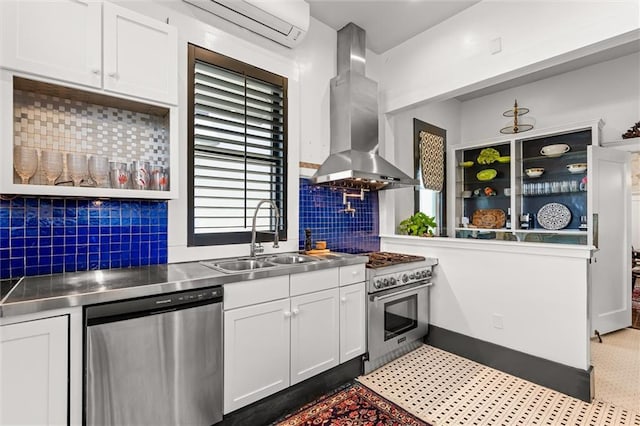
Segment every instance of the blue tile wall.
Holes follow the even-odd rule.
[[[0,279],[88,270],[118,268],[167,263],[167,201],[66,199],[28,197],[17,197],[10,200],[0,199]]]
[[[353,215],[341,212],[346,206],[342,204],[344,191],[332,188],[311,185],[308,179],[300,178],[299,231],[300,250],[304,248],[305,234],[305,228],[311,228],[313,244],[318,240],[327,240],[327,247],[333,251],[352,253],[360,253],[378,251],[380,246],[379,238],[378,197],[376,192],[369,192],[365,194],[365,199],[350,198],[351,206],[357,210]]]

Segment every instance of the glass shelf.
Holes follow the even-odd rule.
[[[535,229],[527,229],[529,230],[521,229],[517,229],[512,232],[527,234],[548,234],[569,235],[586,235],[586,230],[572,229],[550,230],[545,229],[541,228],[542,229],[533,228]]]
[[[536,177],[528,177],[524,172],[522,176],[523,181],[534,183],[540,181],[548,181],[548,177],[559,177],[563,180],[580,179],[580,180],[586,176],[586,171],[581,173],[572,173],[568,171],[564,170],[565,171],[553,171],[549,172],[545,171],[542,176]]]
[[[518,194],[524,197],[555,197],[565,195],[582,195],[586,196],[587,195],[587,191],[563,191],[565,192],[561,192],[538,194]]]
[[[489,196],[474,196],[466,197],[461,195],[457,196],[465,200],[479,200],[500,199],[508,199],[511,197],[509,196],[503,195],[497,194],[499,195]]]
[[[480,181],[476,179],[472,180],[458,181],[456,183],[468,185],[478,185],[491,186],[492,183],[499,183],[510,182],[510,178],[495,178],[489,181]]]
[[[547,156],[542,155],[522,158],[520,161],[523,163],[534,161],[549,161],[568,161],[585,160],[580,162],[586,162],[587,154],[586,150],[579,151],[571,151],[555,157]]]
[[[549,230],[545,229],[533,229],[529,230],[521,229],[499,228],[456,227],[454,231],[467,231],[471,232],[475,231],[480,232],[506,232],[510,233],[533,234],[547,234],[570,235],[586,235],[587,229],[582,230],[574,229]]]

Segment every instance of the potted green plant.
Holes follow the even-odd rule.
[[[422,212],[417,212],[412,216],[400,222],[399,226],[400,232],[410,235],[419,236],[434,236],[433,232],[436,227],[435,217],[429,216]]]

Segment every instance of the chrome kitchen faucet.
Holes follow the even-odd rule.
[[[259,241],[256,246],[256,221],[258,212],[262,204],[269,203],[275,209],[276,219],[276,224],[274,234],[274,241],[273,248],[279,248],[278,226],[280,218],[279,210],[276,204],[271,200],[265,199],[259,201],[254,212],[252,226],[252,237],[250,249],[250,257],[255,258],[256,254],[260,254],[264,252],[264,248]]]

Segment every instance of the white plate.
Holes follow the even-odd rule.
[[[561,203],[548,203],[540,208],[537,214],[537,221],[544,229],[551,230],[559,230],[564,228],[570,224],[572,215],[570,209]]]

